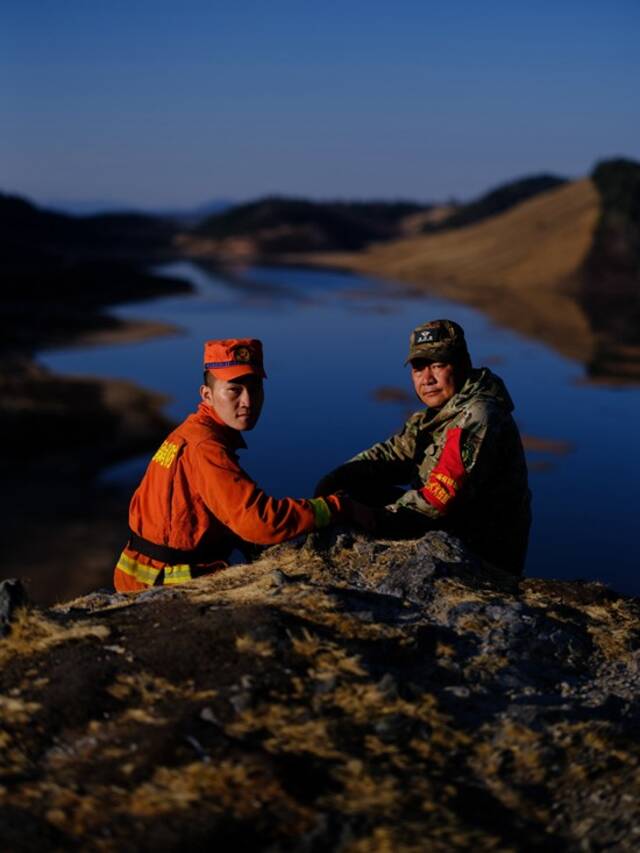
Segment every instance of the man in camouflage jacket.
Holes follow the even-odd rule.
[[[429,529],[445,529],[459,536],[479,556],[512,574],[523,572],[531,517],[526,463],[519,432],[512,416],[513,404],[503,381],[487,368],[472,369],[462,327],[450,320],[436,320],[418,327],[411,333],[409,356],[416,395],[428,407],[410,417],[400,432],[362,452],[323,478],[315,490],[320,496],[341,490],[371,506],[384,507],[373,514],[372,533],[391,538],[423,535]],[[410,483],[408,492],[397,488]]]

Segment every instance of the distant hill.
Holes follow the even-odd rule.
[[[302,199],[272,196],[235,206],[207,217],[180,238],[180,245],[188,253],[217,257],[264,256],[309,252],[358,251],[374,243],[386,242],[403,236],[421,233],[433,233],[460,228],[491,217],[543,192],[562,186],[566,180],[552,175],[536,175],[506,183],[468,204],[432,205],[406,201],[389,202],[385,201],[318,202]]]
[[[592,371],[593,375],[610,374],[640,377],[640,163],[621,158],[597,164],[591,177],[601,199],[601,213],[580,284],[579,302],[590,319],[597,341],[592,358]]]
[[[85,217],[107,214],[118,215],[127,214],[139,214],[179,223],[186,227],[195,226],[208,216],[221,212],[232,206],[233,202],[227,199],[216,199],[191,207],[161,207],[157,208],[97,199],[93,200],[78,200],[53,199],[40,206],[45,208],[52,212]]]
[[[640,277],[640,163],[620,158],[599,163],[594,170],[591,177],[602,199],[602,214],[594,239],[594,247],[589,260],[594,270],[601,274],[631,276]]]
[[[266,255],[280,253],[337,250],[358,250],[372,242],[389,239],[400,233],[400,226],[403,219],[424,209],[422,205],[409,202],[318,202],[273,196],[234,207],[224,212],[207,218],[188,235],[183,238],[183,245],[189,248],[213,253]]]
[[[186,282],[150,274],[144,269],[151,261],[175,254],[172,244],[174,227],[166,222],[138,214],[109,214],[79,218],[42,209],[22,198],[0,194],[0,271],[2,275],[3,333],[0,343],[0,357],[10,353],[30,354],[41,347],[66,343],[87,332],[112,331],[123,324],[99,310],[116,303],[173,293],[188,293],[191,288]]]
[[[599,215],[598,193],[592,182],[585,179],[567,184],[523,202],[507,211],[467,227],[414,236],[373,246],[349,257],[349,263],[356,267],[387,277],[413,281],[433,282],[452,291],[479,294],[489,288],[549,287],[573,274],[584,261],[591,247],[593,234]],[[339,264],[347,259],[339,256]]]
[[[155,214],[187,228],[196,227],[209,217],[222,213],[234,206],[234,202],[224,199],[216,199],[196,206],[192,208],[167,208],[154,211]]]
[[[106,254],[120,257],[169,248],[176,228],[173,224],[158,218],[141,214],[127,213],[108,213],[81,218],[40,208],[22,197],[0,194],[0,263],[26,265],[29,261]]]
[[[592,180],[583,179],[536,196],[505,212],[467,227],[428,234],[421,234],[370,247],[361,252],[315,255],[316,263],[349,268],[400,282],[413,292],[435,293],[482,309],[496,321],[549,343],[565,354],[588,362],[593,351],[593,336],[588,319],[578,302],[578,272],[584,265],[593,244],[593,237],[600,215],[599,195]]]
[[[102,199],[78,200],[53,198],[38,203],[38,207],[45,208],[52,212],[61,213],[74,216],[88,216],[107,213],[112,213],[133,212],[137,213],[142,212],[138,207],[125,202]]]
[[[640,164],[620,159],[598,163],[590,178],[565,183],[527,199],[501,213],[461,227],[419,234],[368,247],[360,252],[327,253],[306,259],[325,265],[340,266],[407,283],[415,291],[437,293],[481,308],[497,321],[546,342],[564,354],[584,361],[592,378],[614,381],[640,381]]]
[[[564,178],[548,174],[542,174],[523,178],[503,184],[481,196],[477,199],[469,203],[461,205],[454,209],[449,216],[442,217],[437,221],[426,221],[422,230],[427,233],[463,227],[483,220],[504,212],[526,200],[544,192],[561,186],[568,181]]]

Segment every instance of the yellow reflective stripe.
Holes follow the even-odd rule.
[[[159,574],[160,570],[139,562],[122,553],[116,567],[126,574],[133,577],[140,582],[153,586]]]
[[[331,524],[331,511],[326,501],[322,498],[309,499],[314,513],[315,523],[315,528],[321,528]]]
[[[192,579],[190,565],[186,564],[177,564],[179,565],[165,566],[164,570],[165,574],[163,584],[177,584],[185,582]]]
[[[140,582],[152,586],[154,585],[161,570],[139,562],[122,553],[116,567],[126,574],[133,577]],[[164,566],[164,584],[178,584],[191,580],[191,572],[190,565],[186,564],[179,564],[171,566]]]

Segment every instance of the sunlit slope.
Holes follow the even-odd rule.
[[[444,284],[448,282],[467,287],[494,286],[516,288],[556,287],[558,283],[569,281],[580,267],[589,251],[599,214],[599,196],[591,180],[584,179],[543,194],[491,219],[465,228],[438,234],[416,236],[373,247],[352,260],[357,268],[388,277]]]
[[[589,321],[576,298],[581,268],[592,246],[594,231],[600,215],[600,197],[591,179],[582,179],[545,193],[478,224],[442,233],[415,236],[372,246],[362,252],[321,257],[316,255],[317,262],[335,264],[391,280],[410,282],[413,290],[439,294],[480,308],[496,321],[546,342],[567,356],[587,361],[593,353],[594,337]]]

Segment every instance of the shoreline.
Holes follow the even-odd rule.
[[[625,239],[620,218],[632,201],[618,191],[624,179],[630,188],[635,172],[623,163],[604,163],[591,177],[568,182],[535,195],[506,210],[459,227],[369,243],[358,250],[265,251],[260,242],[260,231],[238,243],[231,240],[183,241],[184,255],[198,261],[207,260],[230,266],[257,264],[321,269],[376,277],[389,293],[414,296],[429,295],[446,298],[481,311],[494,322],[553,348],[560,355],[583,363],[587,382],[635,385],[640,384],[640,334],[638,330],[637,266],[631,236]],[[635,220],[631,217],[627,224],[633,229]]]
[[[102,276],[96,304],[77,303],[62,307],[57,301],[58,291],[44,283],[9,300],[10,329],[0,354],[0,432],[4,452],[0,456],[0,466],[5,486],[0,502],[7,530],[0,580],[17,576],[28,583],[33,601],[46,605],[111,584],[113,564],[126,537],[129,493],[97,483],[98,473],[107,466],[154,450],[174,424],[163,412],[169,398],[125,380],[92,376],[72,376],[47,370],[38,359],[44,350],[129,343],[180,333],[180,326],[152,321],[122,320],[108,313]],[[128,279],[137,298],[146,299],[193,291],[186,282],[132,272],[119,283],[121,296]]]
[[[300,256],[290,254],[266,259],[258,257],[246,263],[321,271],[326,270],[354,276],[363,275],[376,280],[390,297],[409,298],[428,296],[445,299],[479,311],[504,328],[550,347],[560,355],[579,363],[585,372],[578,382],[615,388],[640,385],[640,345],[620,343],[616,338],[615,329],[610,333],[594,330],[591,319],[579,301],[582,271],[578,271],[573,278],[539,290],[532,287],[517,289],[495,282],[473,285],[453,279],[431,277],[427,279],[415,274],[384,275],[363,262],[360,254],[348,255],[319,254]]]
[[[141,342],[164,336],[178,335],[182,332],[180,326],[156,321],[122,320],[118,319],[118,325],[111,328],[97,329],[88,329],[81,331],[70,341],[64,343],[60,342],[46,347],[47,350],[70,349],[80,347],[84,347],[125,344]],[[35,353],[36,361],[39,353]]]

